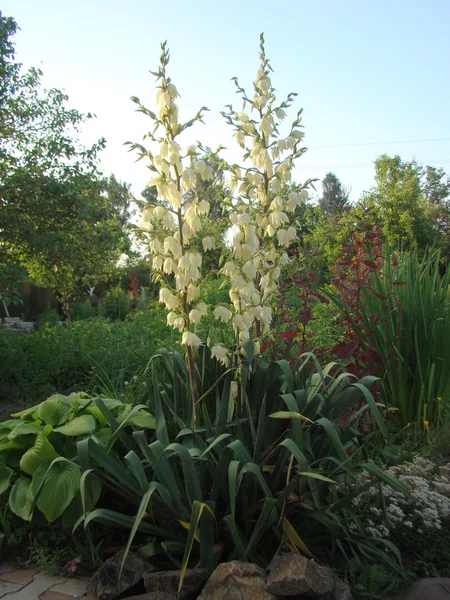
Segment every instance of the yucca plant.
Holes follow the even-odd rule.
[[[162,352],[155,358],[151,397],[156,419],[156,434],[150,438],[144,431],[134,433],[129,440],[130,451],[122,458],[112,458],[91,438],[78,443],[79,463],[83,471],[82,482],[84,514],[77,524],[88,529],[96,522],[131,530],[127,551],[138,539],[144,557],[162,553],[184,572],[188,565],[200,563],[211,571],[219,561],[235,559],[248,560],[265,566],[281,547],[312,556],[323,550],[353,552],[355,557],[367,552],[389,560],[399,568],[400,556],[388,541],[389,556],[380,547],[380,541],[367,538],[352,507],[352,500],[360,491],[355,486],[357,476],[362,470],[399,489],[399,483],[389,478],[366,457],[362,439],[351,423],[341,420],[347,409],[362,399],[366,401],[359,411],[369,410],[380,429],[385,432],[379,410],[369,390],[375,378],[367,377],[360,381],[331,364],[323,369],[316,363],[316,371],[305,376],[305,366],[316,358],[306,354],[298,369],[291,370],[287,362],[268,363],[250,356],[241,363],[240,388],[232,380],[233,374],[222,369],[211,357],[208,348],[202,347],[196,366],[199,401],[196,407],[197,423],[191,427],[191,405],[185,362],[177,352]],[[90,510],[90,484],[95,479],[112,493],[104,494],[94,510]],[[169,377],[158,380],[156,375],[156,361],[162,362]],[[120,510],[110,508],[109,498],[119,498]],[[108,419],[108,408],[99,400],[97,404]]]
[[[374,273],[372,283],[374,291],[367,290],[364,303],[364,315],[366,326],[374,333],[372,340],[385,365],[381,381],[383,400],[397,410],[402,426],[414,423],[421,426],[439,426],[443,405],[450,402],[450,315],[448,301],[448,292],[450,281],[450,269],[441,276],[439,252],[429,251],[421,260],[415,251],[395,255],[387,245],[383,251],[384,258],[381,271]]]

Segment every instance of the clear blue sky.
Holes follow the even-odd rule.
[[[352,184],[352,201],[373,184],[373,160],[383,152],[450,170],[450,85],[449,70],[450,48],[450,0],[288,0],[283,2],[243,0],[210,1],[188,0],[130,0],[126,3],[115,0],[2,0],[3,15],[14,17],[21,29],[16,38],[17,59],[26,65],[42,67],[45,87],[65,88],[73,108],[97,114],[96,122],[84,129],[87,140],[104,136],[109,143],[102,159],[103,170],[131,183],[134,193],[139,193],[150,176],[143,163],[135,163],[122,144],[128,140],[139,141],[148,126],[145,118],[135,113],[129,96],[137,95],[152,109],[154,100],[154,79],[147,71],[157,68],[160,42],[167,39],[171,52],[170,74],[181,93],[180,114],[188,119],[203,104],[210,108],[205,127],[196,131],[196,137],[208,145],[232,145],[229,131],[218,114],[226,103],[239,104],[230,77],[235,76],[249,89],[258,65],[259,32],[264,31],[267,52],[275,72],[272,80],[280,95],[293,91],[298,92],[297,107],[304,107],[305,144],[311,149],[299,162],[295,180],[300,181],[309,177],[322,178],[328,170],[334,171],[344,184]],[[420,141],[440,138],[446,141]]]

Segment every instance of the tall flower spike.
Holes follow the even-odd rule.
[[[300,193],[291,193],[286,184],[290,181],[294,162],[307,150],[299,145],[303,137],[300,109],[292,124],[282,137],[280,124],[286,117],[286,112],[291,106],[296,94],[289,94],[283,102],[277,103],[271,77],[272,69],[265,52],[264,37],[260,34],[260,64],[253,86],[253,95],[249,95],[234,77],[234,82],[243,101],[244,111],[237,113],[230,104],[227,112],[221,113],[229,125],[233,127],[236,140],[243,150],[243,164],[229,166],[231,188],[237,191],[233,211],[229,217],[234,230],[232,256],[222,270],[231,282],[230,297],[232,301],[230,308],[234,312],[233,322],[237,338],[243,345],[248,339],[252,330],[256,353],[259,350],[258,338],[270,329],[272,312],[270,305],[277,288],[282,265],[287,259],[286,250],[296,238],[295,210],[305,199],[310,181],[305,182]],[[244,112],[248,106],[251,112]]]
[[[185,123],[179,122],[179,110],[176,101],[180,96],[176,87],[168,75],[169,51],[163,42],[159,68],[154,74],[157,82],[156,111],[149,110],[136,98],[131,98],[138,106],[138,110],[150,118],[153,124],[146,136],[154,147],[150,150],[140,144],[130,143],[130,149],[138,151],[139,159],[145,158],[149,160],[149,167],[153,174],[148,186],[156,186],[158,198],[152,205],[145,207],[140,227],[147,237],[153,268],[153,278],[161,283],[160,300],[168,308],[167,324],[182,332],[182,342],[186,347],[186,355],[193,405],[193,418],[195,422],[195,406],[198,401],[198,394],[195,379],[194,351],[202,343],[192,328],[206,315],[206,304],[193,305],[199,293],[197,285],[200,280],[202,257],[190,249],[190,237],[201,227],[200,214],[204,219],[210,210],[209,203],[199,196],[197,189],[198,182],[211,180],[213,176],[213,170],[206,157],[198,158],[199,144],[184,151],[180,135],[197,122],[203,122],[204,107],[200,109],[194,118]],[[204,245],[213,247],[207,239]]]

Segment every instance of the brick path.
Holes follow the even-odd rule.
[[[89,579],[60,577],[49,576],[34,569],[17,569],[3,562],[0,566],[0,597],[9,600],[95,600],[95,596],[89,595],[86,590]]]

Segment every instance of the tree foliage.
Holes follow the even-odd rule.
[[[39,284],[52,287],[64,302],[78,293],[86,283],[104,276],[126,247],[126,237],[122,229],[129,216],[129,186],[120,183],[112,176],[108,179],[102,179],[98,167],[98,154],[105,144],[103,138],[86,149],[79,141],[78,134],[83,123],[92,116],[67,107],[68,97],[58,89],[41,90],[41,72],[35,68],[23,73],[22,65],[16,61],[14,45],[12,39],[17,30],[17,25],[13,18],[0,15],[0,227],[0,283],[7,289],[21,277],[19,269],[25,267]]]
[[[349,208],[349,199],[350,189],[345,187],[334,173],[328,172],[322,182],[322,195],[319,201],[319,205],[326,217]]]

